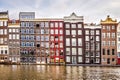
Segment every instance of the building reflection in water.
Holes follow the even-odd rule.
[[[79,67],[75,66],[53,66],[37,65],[0,65],[0,80],[119,80],[120,78],[120,68],[118,67],[89,67],[77,66]]]

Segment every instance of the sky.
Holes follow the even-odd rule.
[[[75,14],[79,16],[84,16],[84,22],[87,23],[98,23],[99,25],[100,19],[105,20],[107,15],[110,15],[111,18],[116,19],[117,19],[118,23],[120,20],[120,0],[0,0],[0,11],[4,11],[8,10],[9,12],[9,17],[12,19],[18,19],[19,17],[19,12],[35,12],[36,16],[36,18],[63,18],[64,16],[68,16],[73,12],[77,13]]]

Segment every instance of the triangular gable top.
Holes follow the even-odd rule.
[[[75,20],[79,22],[83,22],[83,16],[78,16],[73,12],[70,16],[66,16],[64,17],[64,21],[69,20]]]
[[[79,18],[80,18],[80,19],[84,17],[82,16],[78,16],[73,12],[70,16],[66,16],[63,18],[76,18],[74,19]]]

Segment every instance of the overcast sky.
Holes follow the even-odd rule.
[[[113,19],[117,19],[118,23],[120,20],[120,0],[0,0],[0,11],[4,11],[7,10],[9,11],[10,17],[11,19],[18,18],[19,14],[19,12],[26,11],[26,12],[29,11],[36,12],[36,17],[38,18],[39,16],[39,18],[43,17],[47,17],[51,18],[49,17],[63,18],[64,16],[68,16],[73,12],[74,12],[78,15],[80,16],[84,16],[84,20],[87,24],[89,21],[89,23],[93,22],[94,23],[99,23],[101,19],[105,19],[107,15],[110,15]]]

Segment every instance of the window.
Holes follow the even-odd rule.
[[[79,56],[78,58],[78,62],[82,62],[82,56]]]
[[[89,63],[89,58],[84,59],[87,60],[84,62]]]
[[[89,52],[85,52],[85,56],[88,57],[89,57]]]
[[[59,39],[61,41],[63,41],[63,36],[60,36]]]
[[[76,48],[72,48],[72,55],[76,55]]]
[[[66,55],[70,55],[70,48],[66,48]]]
[[[54,30],[51,30],[51,34],[54,34]]]
[[[12,35],[10,33],[9,35],[9,39],[12,39]]]
[[[62,34],[63,34],[63,30],[59,30],[59,33]]]
[[[66,30],[66,35],[70,35],[70,30]]]
[[[3,29],[1,29],[0,32],[1,35],[3,35]]]
[[[19,29],[16,29],[16,32],[19,32]]]
[[[82,46],[82,38],[78,38],[78,46]]]
[[[89,34],[94,35],[94,30],[91,30],[91,33]]]
[[[63,48],[63,43],[60,43],[60,48]]]
[[[5,54],[7,54],[7,50],[5,50]]]
[[[15,29],[12,29],[12,32],[15,32]]]
[[[91,43],[91,50],[94,50],[95,46],[94,45],[96,44]]]
[[[110,31],[110,26],[106,26],[107,30]]]
[[[19,34],[17,34],[16,37],[16,39],[19,39]]]
[[[112,59],[113,63],[115,60],[113,57]]]
[[[44,41],[44,36],[41,36],[41,41]]]
[[[66,28],[70,28],[70,24],[65,24]]]
[[[118,58],[120,58],[120,52],[118,52]]]
[[[36,40],[39,41],[40,41],[40,36],[36,36]]]
[[[103,29],[105,29],[105,26],[102,26]]]
[[[4,33],[6,36],[7,32],[7,29],[4,29]]]
[[[82,24],[78,24],[78,28],[82,28]]]
[[[112,41],[111,44],[113,46],[115,46],[115,41]]]
[[[63,28],[61,27],[63,27],[63,23],[61,21],[59,24],[59,27]]]
[[[0,43],[3,44],[3,38],[0,38]]]
[[[100,52],[96,52],[96,56],[99,57],[100,56]]]
[[[45,29],[45,34],[49,34],[49,30],[47,29]]]
[[[7,21],[4,21],[4,26],[7,26]]]
[[[96,50],[100,50],[100,43],[96,43],[95,47],[96,45],[95,49],[96,47]]]
[[[55,33],[56,34],[58,34],[58,30],[56,28]]]
[[[89,35],[89,30],[85,30],[85,34]]]
[[[110,33],[107,33],[107,37],[110,38]]]
[[[89,36],[85,36],[85,41],[89,41]]]
[[[82,30],[78,30],[78,35],[82,35]]]
[[[9,32],[12,32],[12,29],[9,29]]]
[[[70,62],[70,56],[66,56],[66,62]]]
[[[71,28],[76,28],[76,24],[71,24]]]
[[[72,38],[72,46],[76,46],[76,39],[74,38]]]
[[[100,31],[98,30],[96,30],[96,35],[100,35]]]
[[[49,36],[45,36],[45,41],[49,41]]]
[[[115,55],[115,51],[116,50],[112,49],[112,55]]]
[[[1,50],[1,54],[3,54],[3,50]]]
[[[0,21],[0,26],[3,26],[3,21]]]
[[[55,22],[55,27],[58,27],[58,22]]]
[[[52,41],[54,41],[54,36],[51,36],[50,39]]]
[[[66,38],[66,46],[70,46],[70,39],[68,38]]]
[[[88,42],[86,42],[85,47],[86,45],[86,50],[89,50],[89,46],[90,46]]]
[[[102,46],[105,46],[106,42],[104,41],[102,41]]]
[[[94,56],[94,52],[91,52],[90,54],[93,58]]]
[[[44,27],[44,22],[41,22],[40,26],[43,27]]]
[[[105,55],[105,49],[103,49],[103,55]]]
[[[72,30],[72,35],[76,35],[76,30]]]
[[[78,48],[78,55],[82,55],[82,48]]]
[[[115,29],[115,26],[112,26],[112,29]]]
[[[100,59],[98,58],[96,58],[96,63],[100,63]]]
[[[44,34],[44,29],[41,29],[41,34]]]
[[[105,38],[106,36],[106,34],[104,33],[102,33],[102,38]]]
[[[120,41],[120,37],[118,37],[118,41]]]
[[[50,23],[50,27],[54,27],[54,24],[52,23]]]
[[[111,44],[109,40],[108,42],[107,40],[106,45],[110,46],[110,44]]]
[[[115,38],[115,33],[112,33],[112,36],[110,37]]]
[[[107,53],[107,55],[110,55],[110,50],[108,48]]]
[[[45,27],[49,27],[49,26],[48,22],[45,22]]]
[[[100,41],[100,37],[98,36],[96,36],[96,41]]]

